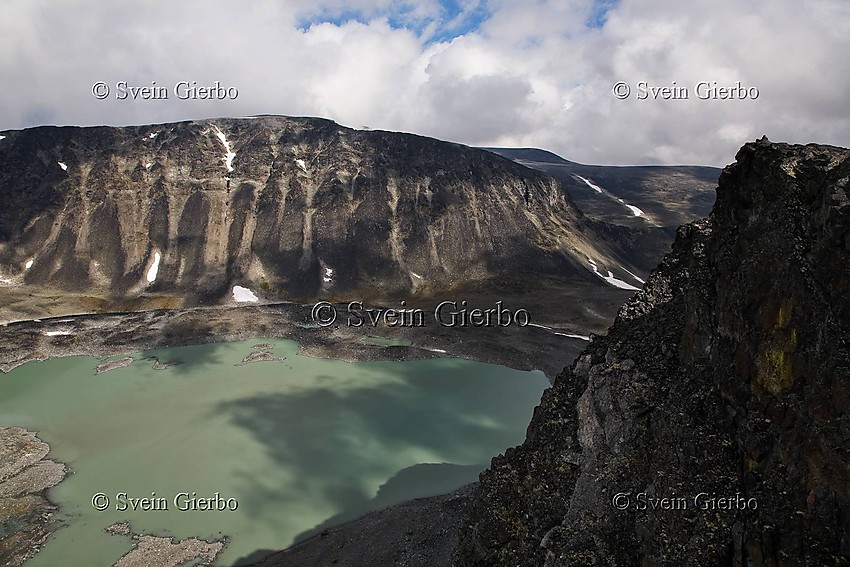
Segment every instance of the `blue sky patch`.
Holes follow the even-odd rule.
[[[607,21],[608,12],[619,4],[619,0],[595,0],[590,14],[586,22],[586,25],[591,28],[600,28],[604,26]]]
[[[430,35],[425,38],[427,43],[445,42],[477,30],[490,15],[484,1],[475,2],[474,5],[465,7],[459,0],[439,0],[440,14],[435,18],[430,19],[418,17],[414,14],[414,5],[407,3],[394,3],[392,7],[386,10],[367,12],[360,10],[338,10],[332,11],[324,9],[299,21],[298,28],[302,31],[307,31],[311,26],[324,23],[340,26],[353,21],[365,24],[372,19],[384,17],[393,29],[407,29],[421,36],[430,30]],[[436,21],[436,29],[428,29]]]
[[[490,14],[486,7],[485,2],[477,2],[475,6],[465,12],[458,0],[439,0],[442,8],[441,17],[441,24],[432,37],[428,38],[429,42],[444,42],[477,30]]]

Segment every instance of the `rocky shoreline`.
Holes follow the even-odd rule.
[[[0,328],[0,372],[7,373],[27,362],[55,357],[82,355],[101,357],[119,357],[161,348],[265,338],[289,339],[300,343],[299,353],[306,356],[354,361],[373,360],[411,360],[441,357],[457,357],[497,364],[520,370],[541,370],[551,379],[580,352],[587,342],[575,332],[585,333],[586,329],[559,328],[557,321],[546,321],[548,325],[495,328],[453,328],[434,325],[419,327],[354,327],[339,325],[321,327],[311,320],[310,306],[290,303],[231,307],[227,306],[112,314],[96,314],[9,323]],[[131,364],[131,358],[104,361],[97,369],[98,374]],[[380,345],[363,339],[375,335],[409,344]],[[260,348],[255,360],[268,360]],[[164,363],[157,360],[153,363],[161,368]],[[540,357],[542,351],[553,355]]]
[[[550,378],[561,366],[556,357],[535,358],[543,343],[548,351],[569,358],[587,342],[558,334],[556,321],[545,321],[549,325],[497,329],[477,328],[453,329],[436,326],[419,328],[401,327],[351,327],[338,325],[322,328],[311,321],[310,306],[286,304],[165,310],[131,313],[69,316],[6,324],[0,328],[0,371],[7,373],[25,363],[55,357],[82,355],[99,357],[103,360],[92,369],[98,375],[139,362],[137,354],[156,349],[188,345],[247,340],[252,338],[287,339],[297,341],[301,355],[352,361],[375,360],[410,360],[443,357],[461,357],[527,370],[541,368]],[[12,485],[0,467],[0,500],[4,533],[11,535],[0,541],[0,558],[10,565],[18,565],[35,554],[54,529],[52,514],[58,509],[43,496],[43,491],[61,481],[68,471],[62,464],[44,461],[27,469],[61,471],[61,476],[52,475],[39,494],[31,495],[40,485],[35,477],[26,479],[30,484],[25,499],[13,501],[6,498],[3,487]],[[130,536],[135,543],[133,548],[116,565],[176,565],[185,560],[200,560],[210,564],[224,547],[209,547],[223,543],[188,540],[178,542],[148,534],[123,533],[118,525],[111,533]],[[464,511],[469,498],[468,490],[462,499],[443,502],[442,497],[411,502],[389,513],[398,517],[398,521],[412,522],[423,513],[440,515],[461,505]],[[273,344],[257,342],[241,364],[283,361],[272,352]],[[140,359],[157,370],[180,364],[180,360],[164,360],[151,354]],[[46,454],[50,449],[26,430],[10,429],[23,439],[32,435],[40,452]],[[440,548],[444,555],[454,546],[452,542]],[[12,460],[3,454],[0,458],[1,467]],[[456,525],[460,520],[459,513],[451,516]]]
[[[129,521],[122,521],[109,526],[104,530],[111,535],[129,537],[134,543],[133,548],[118,560],[112,567],[176,567],[190,562],[194,565],[211,565],[226,547],[229,541],[226,537],[220,540],[208,541],[197,538],[192,538],[176,541],[171,537],[166,537],[149,534],[133,533]]]
[[[52,516],[57,508],[46,496],[47,490],[61,482],[71,471],[63,464],[47,458],[51,447],[39,438],[36,433],[17,427],[0,428],[0,564],[10,566],[20,565],[37,553],[50,535],[59,526]]]
[[[410,500],[386,509],[367,514],[358,519],[323,531],[317,535],[279,552],[260,551],[237,562],[239,566],[272,567],[296,567],[326,565],[341,567],[361,567],[367,558],[369,567],[430,567],[449,564],[452,552],[458,541],[460,530],[473,500],[476,484],[471,484],[445,495]]]

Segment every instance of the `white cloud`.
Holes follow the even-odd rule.
[[[442,11],[437,0],[404,3],[387,0],[257,1],[238,5],[217,0],[173,3],[162,0],[95,4],[93,0],[6,0],[0,28],[0,81],[4,86],[0,108],[0,130],[44,124],[136,124],[209,117],[272,114],[324,116],[348,125],[409,131],[470,144],[539,146],[577,161],[601,163],[729,163],[741,143],[767,134],[771,139],[850,145],[850,62],[850,3],[843,0],[776,0],[768,5],[727,0],[697,0],[674,7],[660,0],[622,0],[610,9],[603,28],[588,27],[596,5],[590,0],[534,0],[529,2],[462,0],[456,12]],[[237,100],[213,101],[96,100],[90,92],[94,81],[148,85],[171,86],[179,80],[238,87]],[[616,100],[610,89],[620,79],[634,87],[639,80],[656,86],[685,85],[691,90],[691,100]],[[693,85],[699,81],[756,86],[761,94],[757,100],[694,100]],[[478,29],[466,29],[484,9],[488,16]],[[359,21],[344,21],[352,13]]]

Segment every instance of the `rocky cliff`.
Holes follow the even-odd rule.
[[[605,283],[595,277],[588,259],[637,285],[621,267],[637,270],[603,242],[555,179],[485,151],[408,134],[352,130],[323,119],[269,117],[223,119],[138,127],[110,128],[43,127],[2,133],[0,141],[0,285],[53,290],[58,302],[75,292],[112,300],[156,296],[171,297],[154,306],[213,304],[227,299],[234,284],[248,287],[263,300],[425,295],[476,282],[486,282],[520,274]]]
[[[850,192],[850,151],[829,146],[773,144],[765,140],[745,145],[720,178],[715,207],[708,219],[681,227],[672,250],[639,293],[623,307],[606,337],[597,337],[544,395],[522,445],[496,458],[482,475],[480,488],[454,557],[455,565],[553,566],[574,565],[846,565],[850,560],[850,416]]]

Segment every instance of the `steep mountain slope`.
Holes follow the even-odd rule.
[[[434,294],[464,286],[520,277],[539,276],[606,287],[605,274],[636,288],[641,283],[627,272],[641,271],[607,245],[555,179],[485,151],[408,134],[347,129],[327,120],[268,116],[122,128],[44,127],[3,133],[0,142],[0,290],[10,311],[18,310],[25,319],[29,294],[62,304],[81,294],[91,299],[92,311],[211,304],[229,300],[234,284],[249,288],[262,300],[369,297],[387,298]]]
[[[621,257],[628,258],[633,265],[646,272],[653,270],[669,250],[678,226],[708,215],[714,201],[714,190],[720,169],[698,166],[604,166],[580,164],[566,160],[548,151],[530,148],[485,148],[491,151],[532,168],[548,173],[560,181],[572,200],[587,217],[590,224]]]
[[[645,286],[622,309],[607,336],[597,338],[545,394],[534,416],[524,444],[496,458],[482,476],[478,495],[454,558],[457,566],[666,565],[846,565],[850,560],[850,397],[847,389],[850,359],[850,150],[823,146],[774,144],[764,140],[743,146],[735,164],[723,170],[711,218],[682,227],[672,250]]]
[[[493,152],[549,174],[562,182],[573,200],[584,213],[596,220],[635,228],[664,227],[674,228],[708,214],[714,202],[714,190],[720,172],[718,168],[702,166],[607,166],[579,164],[562,158],[548,151],[530,148],[484,148]]]

